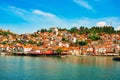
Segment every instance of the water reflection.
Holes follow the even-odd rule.
[[[9,62],[9,59],[13,60],[13,64],[15,64],[15,62],[18,62],[22,65],[27,64],[25,63],[32,65],[36,65],[40,63],[40,64],[44,64],[44,62],[48,62],[49,64],[60,63],[58,62],[63,62],[67,64],[67,63],[71,63],[80,65],[84,65],[93,66],[91,65],[100,66],[109,67],[114,64],[114,60],[113,62],[112,57],[102,57],[98,56],[100,57],[96,56],[98,57],[92,56],[78,57],[74,56],[64,57],[63,58],[59,57],[31,57],[27,56],[23,57],[20,57],[16,56],[18,57],[10,56],[6,56],[1,58],[6,58],[3,60],[7,61],[8,60]]]
[[[0,70],[0,78],[4,80],[16,80],[14,79],[21,80],[97,80],[95,79],[102,80],[111,80],[109,79],[119,80],[120,78],[119,76],[120,72],[120,62],[118,62],[112,61],[112,57],[96,57],[92,56],[78,57],[73,56],[63,57],[31,57],[27,56],[23,57],[15,56],[0,56],[0,65],[1,63]],[[118,79],[115,79],[116,78]]]
[[[69,56],[69,59],[68,57],[66,58],[62,58],[63,63],[64,62],[67,62],[77,64],[84,65],[91,66],[95,65],[93,66],[98,66],[111,67],[109,66],[113,65],[114,61],[113,62],[112,57],[104,57],[96,56],[98,57],[92,56],[78,57],[73,56]]]

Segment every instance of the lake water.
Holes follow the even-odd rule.
[[[60,58],[61,57],[40,57],[18,56],[0,56],[0,80],[120,80],[120,62],[112,60],[112,57],[76,57],[73,56]]]

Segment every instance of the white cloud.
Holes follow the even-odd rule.
[[[9,6],[8,9],[13,12],[19,15],[23,15],[25,13],[30,13],[28,11],[18,8],[17,8],[13,6]]]
[[[74,2],[87,9],[90,10],[94,11],[93,7],[92,6],[88,4],[89,3],[83,0],[73,0]]]
[[[28,11],[18,8],[17,8],[13,6],[11,6],[7,7],[11,10],[17,11],[16,10],[20,12],[24,12],[22,13],[28,12]]]
[[[120,26],[116,26],[118,27],[114,30],[120,30]]]
[[[33,10],[32,13],[44,16],[49,17],[54,17],[56,16],[50,13],[44,12],[40,10]]]
[[[105,21],[101,21],[97,23],[96,26],[102,27],[106,25],[106,22]]]
[[[9,29],[10,29],[15,32],[20,33],[30,32],[31,33],[39,29],[44,28],[48,28],[54,26],[64,28],[68,28],[68,29],[72,27],[81,27],[79,26],[91,27],[96,25],[96,23],[98,23],[97,25],[102,25],[100,26],[106,25],[110,25],[111,20],[112,22],[112,26],[113,24],[115,28],[116,27],[120,25],[120,18],[118,17],[109,17],[105,18],[93,19],[84,17],[79,19],[70,19],[58,17],[57,15],[47,12],[45,12],[41,10],[29,9],[31,10],[26,10],[14,7],[10,7],[6,10],[10,13],[20,17],[26,21],[27,22],[24,22],[20,24],[10,23],[12,24],[7,24],[3,25],[5,24],[2,25],[5,26]],[[22,29],[24,26],[24,30]],[[2,26],[1,23],[0,26]],[[14,26],[13,28],[11,27]],[[14,17],[13,18],[14,20]]]

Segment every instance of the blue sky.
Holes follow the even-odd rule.
[[[17,33],[31,33],[39,29],[52,27],[56,27],[67,28],[85,26],[89,27],[96,26],[111,25],[115,27],[115,29],[119,29],[120,27],[120,7],[119,9],[120,0],[0,0],[0,28],[5,29],[9,29],[14,32]]]

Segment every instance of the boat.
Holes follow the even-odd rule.
[[[116,61],[120,61],[120,56],[116,56],[118,57],[113,57],[113,60]]]
[[[6,53],[2,52],[0,54],[2,55],[6,55]]]

